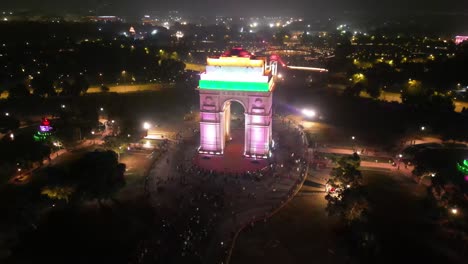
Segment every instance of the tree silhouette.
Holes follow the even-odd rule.
[[[54,90],[53,83],[53,79],[48,76],[44,74],[42,74],[37,76],[31,81],[31,85],[33,89],[33,94],[38,96],[41,97],[47,97],[56,95],[55,88]]]
[[[362,186],[362,177],[361,173],[358,169],[360,165],[360,158],[356,153],[351,156],[340,157],[336,162],[337,165],[332,169],[328,183],[334,191],[327,194],[326,198],[328,204],[326,209],[329,215],[337,215],[349,225],[354,222],[361,221],[365,215],[368,208],[368,203],[364,194]]]
[[[77,191],[82,198],[87,199],[96,199],[100,202],[103,200],[110,199],[119,189],[125,185],[124,172],[125,174],[125,164],[119,163],[117,155],[114,151],[95,151],[87,153],[86,155],[75,164],[74,173],[73,177],[77,184]]]
[[[66,80],[63,82],[62,89],[62,95],[71,96],[78,96],[84,93],[88,90],[89,86],[89,84],[85,77],[81,75],[77,75],[73,80]]]
[[[15,86],[10,87],[8,90],[9,95],[8,96],[9,99],[16,99],[25,98],[30,96],[30,92],[29,90],[24,83],[20,83]]]

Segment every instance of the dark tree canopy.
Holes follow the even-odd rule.
[[[30,96],[31,95],[29,90],[25,84],[23,83],[19,83],[18,85],[12,86],[8,89],[8,98],[11,99],[17,99],[26,98]]]
[[[118,155],[113,151],[95,151],[87,153],[86,155],[75,164],[72,172],[74,180],[78,187],[77,191],[81,194],[83,198],[90,199],[95,199],[102,200],[111,198],[115,192],[125,185],[124,172],[125,174],[125,165],[118,162]]]

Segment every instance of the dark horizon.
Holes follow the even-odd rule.
[[[271,1],[263,0],[247,1],[243,0],[229,1],[201,0],[202,1],[177,0],[166,2],[158,2],[143,0],[126,1],[122,0],[107,1],[97,0],[70,0],[66,1],[52,0],[45,0],[40,2],[29,0],[18,0],[6,3],[2,7],[3,11],[14,10],[27,10],[33,12],[49,13],[54,14],[76,13],[85,14],[90,10],[95,11],[100,15],[140,16],[151,12],[166,12],[172,10],[179,10],[183,15],[202,16],[212,16],[216,15],[233,16],[294,16],[313,17],[334,16],[346,14],[359,14],[371,16],[390,16],[409,15],[421,13],[446,14],[451,13],[464,16],[468,16],[468,2],[451,0],[441,2],[418,0],[409,2],[405,0],[382,0],[378,2],[366,0],[353,0],[349,1],[341,0],[322,1],[316,0],[311,1],[303,0],[280,1],[276,0]]]

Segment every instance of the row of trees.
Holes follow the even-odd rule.
[[[66,96],[78,96],[86,92],[89,87],[89,83],[86,78],[82,75],[78,75],[73,78],[67,79],[60,82],[55,80],[50,76],[46,74],[35,76],[33,80],[25,82],[21,82],[15,85],[11,85],[8,89],[9,99],[23,99],[29,97],[33,95],[39,97],[48,97],[57,95]],[[61,82],[61,90],[59,93],[56,88]]]
[[[462,161],[466,156],[468,152],[463,146],[457,145],[450,147],[443,147],[417,150],[411,149],[407,151],[412,158],[415,166],[412,174],[418,177],[420,183],[429,180],[431,184],[428,188],[429,198],[436,209],[433,215],[434,218],[444,231],[451,235],[457,245],[462,246],[462,251],[468,247],[468,185],[467,176],[463,170],[459,170],[463,165]],[[457,161],[459,165],[457,169]]]
[[[330,61],[328,66],[332,74],[341,73],[347,78],[342,80],[347,86],[346,94],[357,96],[362,91],[366,91],[372,98],[378,98],[383,90],[398,92],[403,91],[402,96],[403,102],[425,108],[441,108],[448,111],[452,108],[451,97],[449,92],[468,83],[468,78],[464,71],[468,65],[468,43],[452,47],[454,55],[433,57],[429,59],[417,61],[411,61],[400,58],[409,51],[398,49],[394,51],[395,45],[384,45],[377,53],[382,53],[394,54],[394,59],[388,58],[378,58],[374,60],[365,61],[366,54],[372,57],[374,53],[372,50],[358,50],[357,46],[351,44],[349,40],[344,39],[336,48],[336,56]],[[411,43],[405,43],[411,47],[417,47],[422,40],[418,40]],[[386,43],[394,43],[395,39],[387,39]]]

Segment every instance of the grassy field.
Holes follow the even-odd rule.
[[[435,234],[437,227],[433,225],[427,216],[427,204],[424,199],[426,195],[425,188],[402,176],[383,171],[363,171],[365,181],[368,186],[368,197],[371,207],[369,229],[374,233],[379,246],[379,256],[375,259],[375,263],[458,263],[453,258],[447,257],[453,255],[443,241]],[[338,237],[334,231],[335,225],[334,219],[328,217],[324,211],[326,204],[323,193],[317,192],[306,185],[299,194],[279,213],[265,223],[259,224],[241,233],[234,249],[231,263],[237,264],[244,263],[346,263],[343,253],[344,249],[338,246]]]
[[[329,218],[325,212],[326,202],[324,198],[325,194],[316,186],[317,184],[307,179],[304,186],[295,198],[276,215],[264,223],[257,224],[253,227],[246,230],[241,233],[234,249],[231,261],[232,264],[269,263],[345,263],[343,258],[336,254],[336,247],[333,235],[333,231],[336,219]]]
[[[170,84],[136,84],[134,85],[117,85],[107,86],[109,87],[109,91],[107,92],[124,93],[138,92],[147,91],[159,91],[163,89],[163,88],[167,88],[171,86]],[[100,93],[102,92],[100,87],[98,86],[91,86],[87,91],[87,93]]]
[[[186,67],[185,68],[186,70],[190,70],[194,71],[203,72],[205,71],[205,67],[207,66],[204,65],[192,63],[185,63]]]

